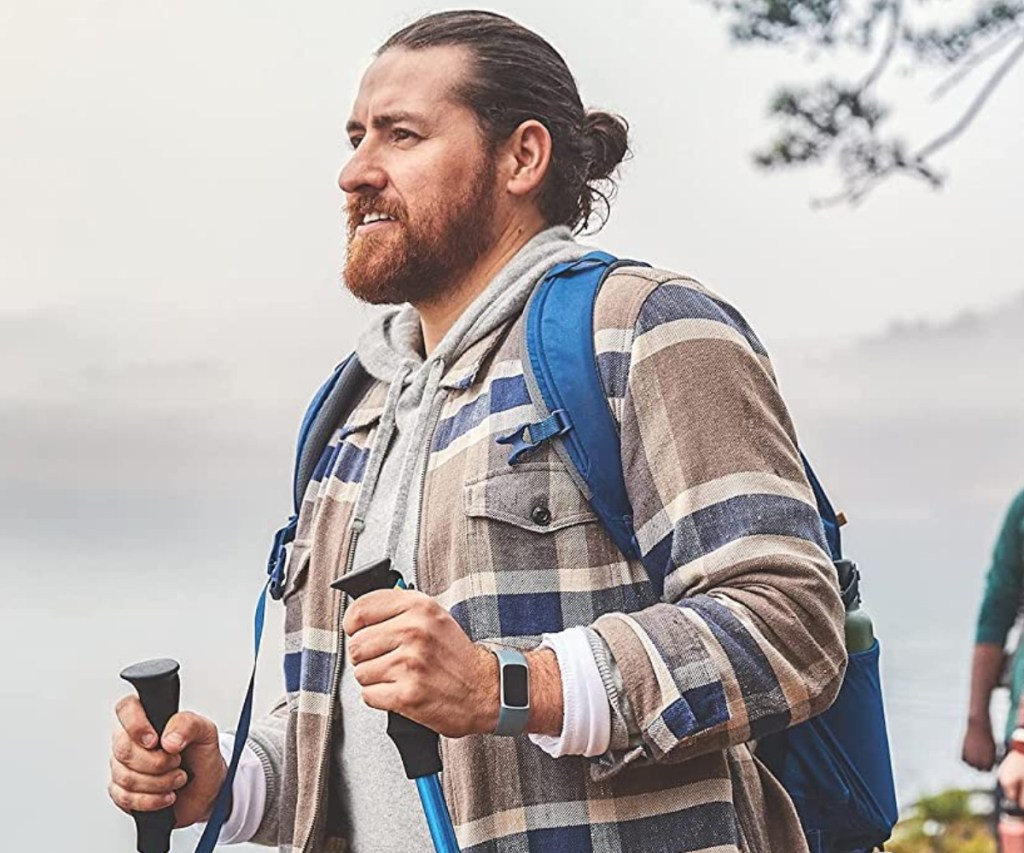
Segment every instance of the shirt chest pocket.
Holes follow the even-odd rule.
[[[559,461],[526,463],[489,473],[486,477],[467,483],[462,491],[467,540],[466,558],[473,599],[466,604],[476,638],[531,636],[591,622],[601,612],[621,606],[622,558],[575,483]]]

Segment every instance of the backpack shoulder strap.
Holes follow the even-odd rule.
[[[514,465],[529,450],[550,438],[569,472],[623,554],[639,559],[640,553],[633,527],[632,510],[622,472],[619,430],[610,409],[598,369],[594,341],[593,320],[595,303],[605,278],[615,267],[637,262],[620,260],[604,252],[592,252],[579,260],[555,266],[536,288],[526,308],[523,347],[523,367],[531,400],[542,417],[538,423],[524,425],[498,441],[513,447],[509,462]]]
[[[286,546],[293,541],[297,530],[298,517],[304,495],[317,464],[334,431],[341,421],[352,411],[368,384],[369,376],[353,352],[333,370],[331,375],[315,394],[304,415],[297,440],[295,465],[293,477],[293,511],[286,525],[276,532],[268,562],[269,588],[272,599],[279,599],[283,591],[286,556]]]
[[[509,463],[514,466],[526,452],[551,439],[554,449],[623,554],[640,560],[641,556],[633,525],[632,509],[622,471],[620,437],[597,366],[593,327],[594,307],[602,285],[615,267],[646,265],[635,261],[619,260],[605,252],[592,252],[579,260],[554,266],[536,288],[527,306],[522,347],[524,372],[532,403],[540,415],[539,422],[523,425],[497,441],[512,446]],[[833,561],[841,560],[840,526],[834,509],[806,457],[800,456],[812,489]]]
[[[296,514],[300,508],[306,489],[320,458],[334,431],[356,406],[368,384],[370,377],[357,358],[356,353],[352,353],[336,367],[331,375],[318,391],[309,405],[303,419],[297,442],[293,487],[293,507]]]
[[[336,427],[354,409],[370,378],[353,353],[337,366],[328,379],[318,390],[306,411],[298,436],[293,484],[293,512],[287,524],[276,533],[268,564],[268,580],[258,599],[254,617],[254,658],[248,686],[235,730],[231,757],[211,815],[195,849],[195,853],[214,853],[222,827],[227,819],[233,783],[250,728],[253,706],[255,679],[265,619],[266,593],[276,600],[282,596],[288,544],[295,538],[299,511],[305,491],[321,455]]]
[[[832,562],[838,563],[843,560],[840,529],[841,523],[824,489],[803,452],[800,451],[801,460],[816,502],[818,512],[821,519]]]

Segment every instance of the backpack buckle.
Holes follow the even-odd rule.
[[[508,461],[510,466],[518,463],[525,454],[552,439],[563,435],[573,428],[565,410],[560,409],[555,411],[547,418],[539,422],[522,424],[511,432],[496,439],[497,444],[509,445],[513,448]]]
[[[286,526],[278,530],[275,535],[268,560],[269,590],[272,599],[276,601],[282,597],[286,580],[286,568],[288,560],[288,546],[295,538],[297,527],[298,515],[292,515]]]

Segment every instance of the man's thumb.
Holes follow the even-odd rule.
[[[179,754],[189,747],[208,747],[219,752],[217,727],[211,720],[189,711],[185,711],[175,715],[168,721],[161,738],[161,747],[170,754]]]

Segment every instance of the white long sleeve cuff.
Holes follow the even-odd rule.
[[[232,809],[220,832],[218,844],[232,844],[248,842],[256,833],[262,820],[266,804],[266,780],[261,762],[251,747],[247,743],[243,748],[235,777],[232,786]],[[222,732],[219,736],[219,747],[226,763],[230,763],[233,747],[234,735]],[[200,836],[206,827],[205,822],[193,825]]]
[[[555,652],[561,673],[563,696],[563,726],[559,737],[531,734],[529,739],[551,756],[580,755],[591,757],[602,755],[608,750],[611,736],[611,712],[608,696],[584,627],[577,627],[553,634],[544,634],[539,648],[550,648]]]

